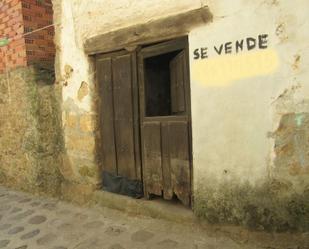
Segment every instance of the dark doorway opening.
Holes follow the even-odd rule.
[[[146,116],[150,117],[155,116],[167,116],[172,114],[171,101],[171,77],[170,62],[180,51],[173,52],[148,58],[144,60],[145,80]]]

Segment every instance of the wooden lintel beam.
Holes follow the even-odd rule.
[[[181,13],[156,20],[153,20],[146,23],[140,24],[99,35],[86,40],[84,44],[84,50],[86,54],[90,55],[109,52],[122,49],[126,47],[133,47],[142,44],[146,44],[169,39],[188,34],[193,28],[212,21],[212,15],[208,7],[206,6],[201,8],[192,10],[187,12]]]

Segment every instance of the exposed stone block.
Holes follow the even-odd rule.
[[[94,154],[95,150],[95,138],[93,135],[75,134],[71,134],[66,136],[66,146],[67,150],[72,151],[76,151],[85,152],[90,154]]]
[[[80,117],[80,127],[81,131],[86,132],[93,132],[95,129],[95,120],[96,116],[94,115],[89,114],[85,114]]]
[[[67,114],[66,117],[66,123],[65,123],[67,127],[73,129],[77,128],[78,124],[78,116],[73,114]]]

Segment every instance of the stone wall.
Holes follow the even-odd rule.
[[[62,155],[63,147],[59,95],[59,91],[54,84],[53,72],[45,69],[41,69],[32,67],[21,68],[10,71],[9,75],[0,75],[0,179],[0,183],[24,190],[36,193],[47,193],[53,195],[59,195],[61,186],[62,178],[59,168],[62,164]]]

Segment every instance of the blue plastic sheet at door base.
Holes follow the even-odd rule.
[[[135,180],[131,180],[125,177],[120,176],[116,176],[108,172],[104,172],[102,173],[103,181],[103,190],[110,192],[128,196],[135,198],[142,198],[143,196],[143,186],[141,181]]]

